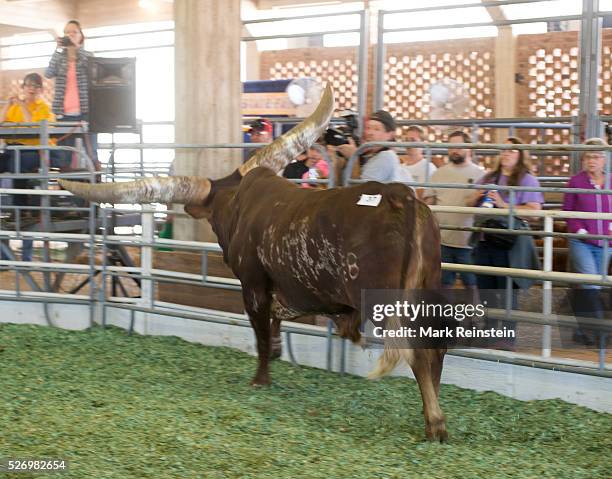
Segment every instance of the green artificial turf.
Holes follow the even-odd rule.
[[[276,361],[272,367],[273,387],[256,389],[248,385],[257,364],[253,357],[231,349],[207,347],[172,337],[128,336],[124,331],[114,328],[76,332],[44,327],[0,324],[0,457],[57,457],[69,460],[69,471],[54,476],[19,473],[11,477],[138,478],[354,478],[611,478],[612,416],[556,400],[522,402],[491,393],[479,393],[443,384],[440,403],[446,415],[450,444],[425,443],[420,394],[415,382],[404,378],[388,378],[375,382]]]

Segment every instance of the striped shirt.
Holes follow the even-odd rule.
[[[45,77],[50,78],[55,78],[55,89],[52,107],[52,111],[57,115],[64,115],[64,104],[66,85],[66,79],[68,67],[67,50],[65,49],[59,51],[55,51],[45,72]],[[77,54],[76,73],[81,115],[88,113],[88,60],[94,55],[79,47]]]

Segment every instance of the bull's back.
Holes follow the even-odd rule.
[[[398,289],[403,287],[407,265],[415,252],[415,225],[418,215],[428,214],[429,209],[415,199],[413,191],[401,184],[384,184],[371,182],[348,188],[317,191],[305,191],[291,186],[268,192],[265,198],[242,205],[241,217],[258,218],[257,225],[245,226],[255,235],[251,239],[251,247],[255,246],[257,258],[271,280],[274,287],[286,301],[295,307],[313,310],[324,310],[330,307],[359,306],[362,289]],[[381,195],[379,205],[367,206],[357,204],[363,195]]]

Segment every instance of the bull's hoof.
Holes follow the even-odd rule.
[[[251,386],[256,387],[263,387],[268,386],[272,383],[269,377],[260,377],[256,376],[251,382]]]
[[[282,355],[282,349],[280,348],[276,349],[272,349],[269,356],[270,360],[274,360],[279,359]]]
[[[428,441],[444,443],[448,442],[448,433],[447,433],[444,420],[440,420],[426,426],[426,437]]]

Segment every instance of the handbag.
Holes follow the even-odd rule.
[[[490,232],[488,233],[484,233],[484,241],[497,248],[505,250],[511,250],[515,244],[517,239],[517,235]],[[509,229],[508,217],[502,216],[496,216],[494,217],[487,217],[479,222],[478,226],[486,228],[505,229]],[[515,217],[515,222],[514,229],[529,229],[527,224]]]

